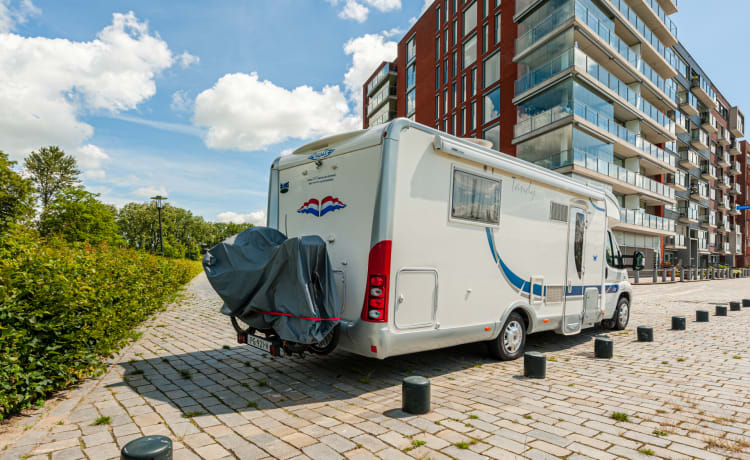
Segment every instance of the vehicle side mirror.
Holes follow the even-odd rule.
[[[644,263],[645,257],[643,253],[639,251],[636,251],[633,255],[633,259],[632,270],[635,271],[639,271],[643,269],[644,267]]]

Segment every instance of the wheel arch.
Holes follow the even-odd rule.
[[[537,317],[535,312],[527,302],[521,301],[517,301],[509,305],[506,309],[498,324],[496,338],[500,333],[500,331],[511,314],[515,312],[519,314],[524,321],[526,328],[526,333],[528,334],[533,332]]]

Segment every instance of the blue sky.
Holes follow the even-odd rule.
[[[166,193],[172,203],[209,219],[261,222],[266,199],[268,169],[274,157],[313,138],[360,126],[359,86],[381,60],[395,57],[395,43],[422,10],[425,0],[277,0],[165,1],[0,0],[0,108],[0,147],[17,160],[42,145],[59,144],[79,159],[87,186],[115,205],[144,200],[154,193]],[[679,36],[729,100],[750,112],[750,97],[742,85],[749,61],[742,55],[747,42],[743,23],[750,10],[747,0],[720,0],[721,9],[698,0],[681,0],[679,13],[673,17],[680,29]]]

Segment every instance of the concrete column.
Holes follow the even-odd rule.
[[[625,168],[631,171],[638,173],[640,173],[640,158],[636,157],[631,157],[633,158],[629,158],[625,159],[624,164]]]

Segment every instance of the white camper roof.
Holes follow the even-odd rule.
[[[608,217],[619,222],[620,216],[619,204],[612,193],[602,188],[580,182],[556,172],[504,153],[484,147],[472,141],[454,136],[404,118],[400,118],[368,129],[354,131],[326,137],[301,146],[290,155],[279,157],[276,163],[281,169],[312,161],[318,157],[323,158],[366,148],[379,144],[385,138],[398,140],[401,130],[408,128],[418,129],[434,136],[433,146],[437,151],[483,164],[521,176],[533,181],[556,188],[587,198],[605,203]]]

